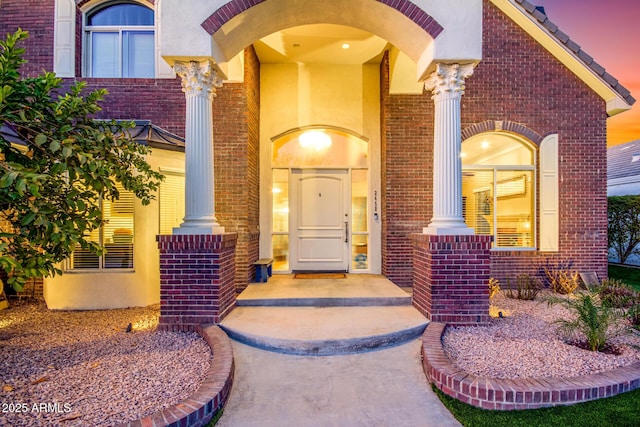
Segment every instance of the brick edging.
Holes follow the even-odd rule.
[[[453,365],[445,353],[442,344],[442,337],[447,324],[431,322],[423,334],[422,348],[423,368],[428,381],[434,384],[446,394],[466,403],[485,409],[500,410],[532,409],[537,408],[573,404],[612,396],[625,392],[640,388],[640,362],[606,372],[569,378],[543,378],[511,380],[480,377],[469,373]]]
[[[197,331],[209,346],[213,355],[213,361],[202,383],[197,391],[187,399],[158,412],[133,422],[122,424],[124,426],[138,427],[165,426],[176,426],[195,427],[205,426],[224,405],[228,398],[233,381],[234,373],[234,363],[231,343],[224,331],[215,325],[198,327]]]

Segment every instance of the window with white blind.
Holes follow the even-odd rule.
[[[165,180],[161,183],[159,193],[160,234],[167,235],[172,234],[173,228],[179,226],[183,221],[185,214],[185,179],[184,172],[180,171],[161,169],[161,171],[165,176]]]
[[[499,132],[488,132],[473,136],[462,143],[461,155],[463,170],[462,183],[465,221],[469,227],[474,228],[476,234],[494,235],[493,248],[532,248],[536,246],[535,238],[536,216],[535,198],[536,188],[536,154],[534,146],[526,141],[513,135]]]
[[[85,34],[85,74],[89,77],[98,77],[115,78],[119,77],[142,78],[155,77],[155,19],[153,10],[135,2],[114,2],[94,9],[85,16],[84,30]]]
[[[133,270],[134,230],[134,194],[125,190],[118,184],[120,195],[119,200],[102,200],[102,211],[105,222],[103,226],[95,230],[89,234],[89,240],[97,243],[105,248],[104,254],[99,256],[77,246],[69,261],[69,270],[109,270],[120,269]]]

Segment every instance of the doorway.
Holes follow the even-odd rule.
[[[269,239],[261,249],[262,257],[273,257],[273,272],[278,273],[290,273],[296,271],[332,271],[379,274],[380,243],[378,209],[378,181],[379,177],[370,173],[370,150],[377,154],[378,146],[372,147],[367,138],[344,129],[326,125],[297,128],[272,138],[270,154],[271,166],[268,173],[270,186],[269,203],[269,222],[264,225],[270,227]]]
[[[291,174],[291,191],[290,208],[291,216],[291,243],[290,262],[292,271],[349,271],[350,230],[351,220],[349,203],[351,196],[349,170],[292,169]]]

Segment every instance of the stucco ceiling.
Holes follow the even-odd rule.
[[[274,33],[254,43],[254,47],[262,64],[289,63],[362,64],[379,62],[387,45],[387,41],[370,33],[351,27],[329,24],[317,24],[293,27]],[[348,49],[342,46],[348,44]]]

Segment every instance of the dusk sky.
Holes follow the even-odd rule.
[[[640,23],[640,0],[528,0],[533,4],[544,6],[548,18],[590,55],[632,93],[632,96],[638,100],[631,110],[608,119],[608,145],[614,145],[640,139]]]

